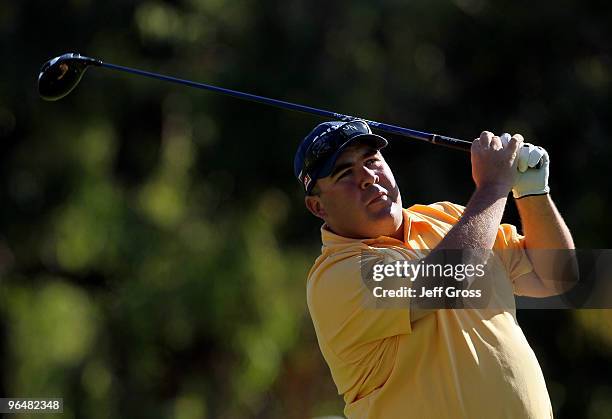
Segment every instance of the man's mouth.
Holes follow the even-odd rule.
[[[371,199],[370,200],[366,205],[367,206],[383,201],[388,201],[389,199],[388,195],[387,194],[383,192],[379,192],[376,196]]]

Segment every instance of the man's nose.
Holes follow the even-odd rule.
[[[377,184],[379,181],[379,176],[375,171],[371,169],[366,167],[362,167],[359,172],[360,176],[359,180],[361,189],[365,189],[373,184]]]

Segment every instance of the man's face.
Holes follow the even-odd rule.
[[[342,236],[352,238],[373,238],[384,235],[402,238],[402,205],[400,193],[391,170],[378,150],[365,144],[356,144],[344,150],[338,159],[330,176],[316,180],[315,195],[305,197],[306,206],[313,214],[323,219],[333,232]]]

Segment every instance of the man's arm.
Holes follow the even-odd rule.
[[[547,152],[542,148],[527,143],[521,148],[518,158],[518,169],[520,173],[512,190],[518,207],[525,237],[525,245],[527,254],[535,271],[515,279],[515,292],[520,295],[535,297],[544,297],[561,294],[569,289],[577,282],[578,274],[577,262],[573,251],[574,245],[571,234],[549,195],[550,188],[548,184],[550,160]],[[519,141],[524,140],[520,134],[515,134]],[[541,161],[540,168],[536,167],[537,161]]]
[[[447,263],[448,250],[467,249],[479,251],[472,254],[471,264],[485,263],[488,253],[484,252],[493,248],[510,190],[517,176],[517,152],[523,142],[516,138],[510,140],[507,147],[503,147],[500,138],[486,131],[481,134],[480,138],[474,141],[471,149],[472,173],[476,188],[461,218],[441,241],[424,260],[425,264]],[[435,311],[426,306],[442,307],[445,297],[438,298],[412,298],[410,307],[411,321],[415,321]],[[457,286],[457,282],[454,278],[436,277],[417,277],[413,285],[416,289],[423,287],[431,288]]]
[[[549,194],[543,195],[527,196],[516,200],[521,220],[525,241],[526,252],[535,270],[514,280],[516,294],[534,297],[546,297],[560,294],[570,289],[577,281],[577,263],[574,253],[568,250],[575,248],[572,236],[568,228],[553,202]]]

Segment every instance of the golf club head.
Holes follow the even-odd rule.
[[[58,100],[69,94],[76,86],[79,82],[88,66],[93,65],[99,66],[103,63],[98,60],[83,56],[77,53],[67,53],[50,60],[43,64],[38,79],[38,85],[39,95],[44,99],[50,101]]]

